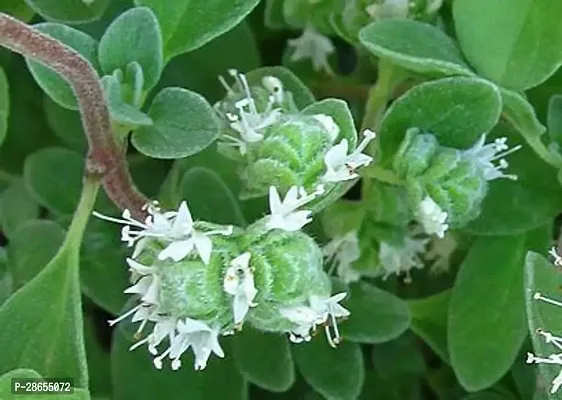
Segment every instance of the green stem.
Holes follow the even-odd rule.
[[[79,249],[88,220],[92,212],[95,202],[97,193],[100,186],[100,178],[86,174],[84,180],[82,191],[80,199],[64,241],[63,247],[72,246]]]
[[[394,72],[392,64],[380,58],[379,65],[378,77],[377,81],[370,90],[366,106],[364,119],[362,123],[361,130],[370,129],[376,132],[379,130],[388,103],[391,98],[396,83],[393,78]],[[390,171],[385,171],[376,166],[376,159],[372,165],[365,169],[362,190],[364,199],[368,198],[372,185],[372,178],[394,184],[398,183],[397,178],[392,176],[394,174]],[[374,157],[375,149],[375,142],[372,142],[367,149],[368,154]]]
[[[393,91],[394,85],[393,75],[394,70],[391,64],[382,59],[379,62],[378,80],[370,89],[365,111],[365,115],[362,124],[361,131],[368,129],[376,131],[380,128],[380,124]]]
[[[375,164],[374,164],[369,167],[362,170],[361,173],[364,179],[373,179],[394,185],[402,185],[403,181],[391,170],[387,170]]]

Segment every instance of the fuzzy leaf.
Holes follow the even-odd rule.
[[[559,148],[562,148],[562,95],[555,95],[550,98],[548,108],[548,132],[551,140],[559,146]]]
[[[141,128],[133,133],[132,142],[136,149],[148,156],[156,158],[169,159],[186,157],[197,153],[212,144],[220,134],[220,127],[218,118],[212,108],[201,95],[181,88],[165,88],[155,97],[148,113],[153,121],[153,125]]]
[[[96,0],[92,1],[76,0],[24,0],[36,12],[48,20],[54,20],[70,24],[77,24],[89,22],[99,19],[107,8],[110,0]]]
[[[21,225],[30,220],[36,219],[39,215],[39,206],[35,201],[26,188],[23,181],[18,179],[10,183],[10,186],[0,194],[0,225],[3,234],[10,238]]]
[[[459,148],[469,148],[482,134],[491,130],[497,124],[500,114],[502,104],[499,89],[494,85],[482,79],[467,77],[453,77],[427,82],[419,85],[410,90],[394,102],[385,115],[380,132],[380,148],[382,160],[378,161],[385,165],[390,165],[394,156],[408,129],[413,127],[433,133],[439,141],[440,145]]]
[[[237,199],[230,190],[218,174],[207,168],[201,167],[196,167],[189,170],[184,176],[180,184],[180,191],[183,195],[183,199],[187,201],[191,212],[194,218],[220,224],[229,224],[241,226],[247,225],[242,213]]]
[[[461,384],[470,392],[484,389],[498,381],[510,368],[516,357],[527,333],[524,308],[523,287],[523,266],[525,235],[481,238],[473,246],[464,260],[452,291],[449,310],[448,331],[448,347],[452,366]],[[492,338],[501,338],[500,342]]]
[[[110,113],[113,120],[122,124],[133,128],[139,126],[150,126],[154,123],[147,115],[133,106],[125,102],[123,98],[122,86],[116,74],[104,76],[102,79],[102,84],[108,104]]]
[[[205,1],[179,0],[164,2],[160,0],[135,0],[136,5],[150,7],[158,18],[162,31],[165,56],[168,60],[177,55],[194,50],[231,29],[239,23],[258,4],[260,0],[209,0]]]
[[[15,286],[19,288],[36,276],[43,268],[56,254],[64,239],[65,231],[57,223],[47,220],[33,220],[26,223],[17,229],[10,241],[8,248],[9,265]]]
[[[0,330],[0,346],[3,350],[0,365],[0,373],[5,373],[14,368],[33,368],[48,377],[70,377],[74,379],[75,386],[85,388],[88,380],[85,352],[82,332],[83,328],[78,267],[78,254],[77,243],[68,242],[38,275],[6,301],[0,308],[0,325],[6,328]]]
[[[40,204],[46,207],[51,211],[60,214],[72,214],[80,196],[84,159],[79,154],[72,151],[61,148],[45,148],[29,156],[26,160],[24,168],[24,178],[29,191]]]
[[[432,25],[412,20],[389,19],[374,22],[363,28],[359,34],[359,40],[369,51],[379,57],[391,60],[395,64],[412,71],[420,73],[437,73],[447,75],[473,75],[453,40],[442,31]]]
[[[68,83],[54,71],[26,57],[27,65],[35,80],[42,89],[46,93],[57,103],[63,107],[74,110],[78,110],[78,105],[73,91]],[[88,60],[96,70],[99,70],[97,60],[97,41],[86,34],[73,28],[60,24],[47,22],[33,26],[40,31],[62,42],[75,50]]]
[[[315,390],[328,400],[339,400],[356,398],[360,393],[365,374],[361,350],[359,345],[351,342],[344,342],[334,349],[330,347],[324,338],[318,337],[307,343],[293,345],[293,353],[298,369],[307,383]]]
[[[412,318],[411,328],[413,332],[421,338],[431,347],[434,352],[440,356],[442,360],[449,362],[447,346],[447,323],[449,304],[451,293],[450,291],[447,291],[428,297],[420,299],[410,300],[408,303],[410,307]]]
[[[396,338],[409,328],[411,319],[407,303],[390,293],[386,292],[366,283],[350,284],[348,297],[343,304],[351,313],[352,317],[342,323],[340,328],[343,338],[353,342],[364,343],[380,343],[389,341]]]
[[[288,341],[286,337],[279,334],[266,333],[255,330],[250,327],[244,327],[243,331],[235,335],[233,342],[233,353],[237,366],[244,377],[250,382],[264,389],[274,392],[282,392],[288,390],[293,384],[295,380],[295,371]]]
[[[149,8],[141,7],[131,9],[122,14],[108,27],[100,41],[98,55],[102,71],[107,75],[111,74],[117,69],[125,72],[129,63],[136,62],[140,64],[144,78],[144,89],[148,91],[158,82],[163,68],[163,59],[162,36],[157,18]]]
[[[554,3],[549,0],[516,0],[493,2],[486,0],[455,0],[453,7],[453,13],[456,31],[464,54],[481,75],[492,80],[509,89],[524,90],[535,86],[544,81],[557,70],[562,62],[562,50],[558,44],[562,39],[562,27],[558,18],[562,11],[562,3]],[[500,28],[503,34],[496,34]]]

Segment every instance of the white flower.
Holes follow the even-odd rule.
[[[195,356],[195,370],[201,370],[205,368],[212,352],[223,359],[224,353],[218,340],[220,329],[211,327],[203,322],[187,318],[178,322],[177,326],[178,336],[171,347],[170,357],[178,361],[181,354],[191,347]]]
[[[414,268],[423,268],[424,265],[419,255],[425,252],[425,247],[429,239],[418,239],[407,237],[404,238],[404,243],[397,245],[388,242],[382,241],[379,248],[379,262],[384,271],[383,279],[387,279],[393,273],[397,275],[403,272],[406,273],[406,282],[411,281],[410,270]]]
[[[309,195],[305,192],[304,188],[299,188],[295,185],[289,189],[283,201],[281,201],[278,191],[273,185],[269,190],[269,202],[271,214],[267,217],[266,226],[267,230],[278,229],[289,231],[297,231],[312,220],[310,216],[312,212],[303,210],[297,211],[298,208],[308,203],[324,193],[324,187],[320,184],[315,191]]]
[[[226,116],[232,129],[238,133],[240,137],[236,137],[226,134],[222,135],[221,139],[225,144],[239,148],[241,156],[247,153],[249,144],[258,142],[264,139],[263,132],[264,130],[278,121],[282,110],[273,107],[284,99],[284,93],[282,85],[279,79],[272,77],[265,77],[262,81],[266,89],[272,93],[266,108],[262,113],[258,111],[248,83],[244,74],[239,73],[233,69],[228,71],[234,78],[236,82],[244,92],[245,97],[234,104],[237,110],[237,114],[227,112]],[[223,84],[229,95],[236,95],[235,91],[228,85],[221,75],[218,80]]]
[[[523,146],[519,145],[511,149],[510,150],[506,144],[507,138],[504,137],[495,139],[493,143],[485,144],[486,135],[484,133],[473,146],[473,147],[463,152],[463,156],[475,160],[482,170],[486,180],[492,180],[502,178],[513,180],[517,179],[517,175],[506,175],[501,171],[506,169],[509,165],[503,157],[504,157],[520,149]],[[497,165],[493,164],[495,160],[499,160]]]
[[[365,10],[369,16],[373,19],[377,20],[394,18],[399,19],[397,18],[404,19],[408,17],[409,12],[410,0],[383,0],[382,5],[380,2],[372,4],[366,7]]]
[[[304,341],[311,341],[311,335],[310,331],[315,329],[316,325],[320,323],[318,313],[309,306],[302,305],[293,307],[281,309],[280,314],[296,326],[289,332],[289,339],[294,343],[300,343]]]
[[[295,62],[302,60],[311,59],[314,71],[319,71],[323,70],[329,74],[333,75],[334,73],[331,68],[328,61],[328,57],[335,52],[335,48],[331,40],[327,37],[319,33],[309,25],[303,32],[301,36],[295,39],[288,40],[288,45],[294,48],[294,51],[290,57],[291,61]]]
[[[365,138],[351,154],[347,155],[349,146],[347,139],[343,139],[339,144],[335,145],[327,151],[324,157],[324,162],[326,166],[326,172],[321,179],[326,182],[337,182],[351,180],[359,176],[356,172],[357,168],[368,165],[373,161],[372,157],[362,153],[369,143],[376,136],[375,132],[366,129],[364,133]]]
[[[441,7],[443,3],[443,0],[431,0],[427,2],[425,13],[428,14],[432,14],[437,12]]]
[[[332,117],[324,114],[317,114],[312,116],[323,126],[330,136],[331,142],[335,141],[338,136],[340,132],[340,128]]]
[[[289,337],[292,342],[297,343],[304,341],[309,341],[311,337],[310,330],[314,331],[317,325],[324,324],[327,338],[330,345],[334,347],[341,342],[341,337],[337,325],[337,318],[344,318],[350,315],[350,312],[338,303],[345,298],[346,293],[340,293],[330,297],[310,296],[309,301],[309,305],[303,305],[279,310],[282,316],[291,322],[296,325],[289,333]]]
[[[253,273],[249,265],[251,255],[248,251],[231,260],[229,268],[226,271],[223,283],[223,287],[226,293],[234,296],[233,305],[234,323],[238,324],[242,322],[250,308],[258,305],[253,302],[257,294],[257,290],[254,283]]]
[[[555,245],[549,250],[549,254],[553,257],[554,261],[554,265],[559,268],[562,267],[562,258],[559,254]]]
[[[361,254],[358,237],[356,231],[350,231],[344,235],[335,237],[323,247],[323,254],[327,261],[328,262],[333,262],[338,276],[346,283],[353,282],[359,280],[361,276],[359,272],[353,269],[352,264],[360,258]]]
[[[132,257],[137,258],[150,240],[155,238],[169,244],[159,253],[158,259],[163,260],[170,258],[177,262],[188,256],[195,249],[205,264],[209,263],[212,250],[212,241],[208,236],[216,234],[231,235],[234,228],[231,226],[223,230],[213,230],[205,232],[195,231],[192,217],[186,202],[182,201],[178,211],[162,212],[156,207],[148,207],[149,215],[143,224],[134,220],[128,210],[123,211],[123,219],[117,219],[94,212],[94,215],[102,219],[126,225],[122,230],[122,241],[127,242],[130,247],[136,244]],[[131,227],[138,228],[132,231]]]
[[[440,238],[444,237],[445,232],[449,227],[449,225],[445,223],[448,216],[430,196],[426,196],[422,202],[419,205],[416,215],[417,218],[426,233],[430,235],[435,234]]]

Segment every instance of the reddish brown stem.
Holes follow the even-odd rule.
[[[84,130],[89,144],[88,160],[86,166],[86,174],[99,175],[105,190],[114,203],[122,209],[129,209],[134,216],[139,219],[144,218],[145,213],[141,208],[150,201],[137,190],[132,182],[124,154],[120,149],[112,134],[108,109],[102,88],[96,72],[88,61],[73,49],[6,14],[0,12],[0,45],[34,60],[55,71],[70,84],[77,98]]]

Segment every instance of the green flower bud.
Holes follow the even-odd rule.
[[[411,128],[407,130],[405,137],[400,146],[395,156],[393,168],[400,178],[416,177],[423,173],[430,165],[434,156],[439,148],[439,144],[435,136],[429,133],[423,133],[417,128]]]
[[[305,304],[311,296],[329,296],[331,289],[330,279],[323,269],[323,258],[321,250],[314,240],[300,231],[289,232],[277,229],[267,231],[262,220],[249,228],[240,240],[240,247],[250,252],[255,284],[258,291],[255,301],[257,306],[250,309],[247,318],[248,323],[261,330],[278,332],[289,331],[293,324],[282,315],[279,310]]]
[[[240,174],[244,187],[241,197],[245,198],[258,197],[266,195],[270,186],[275,186],[282,192],[287,192],[292,185],[309,189],[316,186],[325,170],[324,157],[327,151],[331,148],[334,136],[316,116],[294,115],[286,115],[280,122],[267,128],[264,133],[264,139],[249,150],[246,166],[242,169]]]
[[[484,144],[484,134],[471,149],[462,150],[439,146],[435,137],[431,134],[414,129],[409,129],[394,160],[394,168],[399,175],[405,179],[410,203],[417,217],[429,234],[436,233],[440,238],[449,226],[460,227],[477,218],[488,189],[488,181],[500,178],[515,179],[514,175],[507,175],[502,172],[508,165],[503,157],[520,147],[508,150],[505,138],[496,139],[492,144]],[[498,165],[493,163],[499,159]]]

